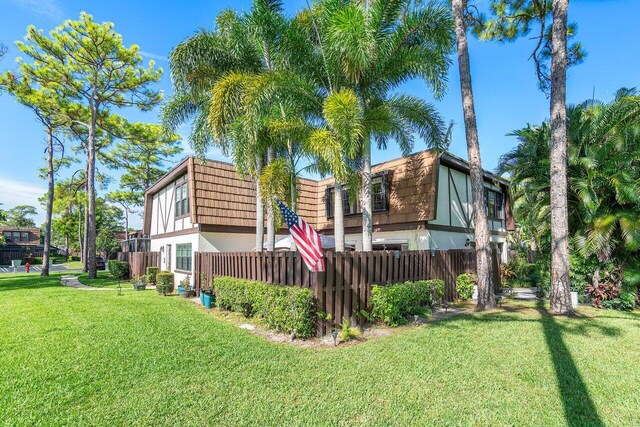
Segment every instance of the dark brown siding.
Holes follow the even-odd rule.
[[[40,245],[40,237],[41,231],[39,228],[13,227],[5,226],[0,228],[0,236],[2,236],[4,231],[19,232],[28,232],[29,236],[28,241],[14,241],[10,239],[6,239],[6,245],[11,246],[35,246]]]
[[[389,179],[389,209],[385,212],[374,213],[373,222],[374,228],[396,224],[421,222],[435,218],[437,172],[437,154],[430,151],[423,151],[410,156],[383,163],[372,167],[372,174],[387,172]],[[317,206],[318,230],[333,230],[333,219],[326,217],[324,198],[325,188],[334,186],[334,179],[323,180],[318,183]],[[345,216],[344,221],[345,229],[361,227],[361,216],[357,214]]]

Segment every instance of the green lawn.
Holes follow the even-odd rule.
[[[78,281],[84,284],[91,286],[100,288],[104,287],[111,288],[117,288],[118,284],[113,277],[109,271],[97,271],[97,278],[93,280],[88,280],[88,273],[81,273],[78,277]],[[132,289],[132,284],[127,281],[124,281],[120,283],[123,289]]]
[[[543,307],[507,305],[506,309],[489,313],[464,315],[354,346],[325,350],[301,349],[267,341],[203,311],[190,302],[174,297],[159,297],[154,291],[117,293],[84,291],[61,287],[57,277],[46,278],[0,275],[0,425],[458,425],[637,425],[640,421],[640,315],[607,311],[582,310],[588,317],[569,319],[550,317]]]

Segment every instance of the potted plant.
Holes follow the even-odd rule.
[[[160,271],[160,267],[147,267],[146,270],[146,280],[147,284],[152,285],[152,286],[156,284],[157,276],[157,275]]]
[[[202,282],[202,288],[200,292],[200,296],[202,305],[207,309],[211,309],[215,303],[216,298],[215,293],[213,287],[213,280],[210,284],[205,281]]]
[[[178,287],[178,293],[180,297],[185,298],[190,298],[194,296],[195,292],[192,286],[191,287],[190,275],[187,275],[180,283]]]
[[[146,280],[145,276],[137,276],[132,279],[132,282],[134,290],[139,291],[144,291],[146,288]]]

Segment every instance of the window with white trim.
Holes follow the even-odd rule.
[[[176,269],[184,271],[191,271],[192,247],[192,243],[186,244],[176,244]]]
[[[185,179],[176,184],[175,190],[175,218],[180,217],[189,214],[189,204],[188,187],[186,179]]]

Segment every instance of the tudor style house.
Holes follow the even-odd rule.
[[[11,259],[18,257],[17,253],[21,253],[25,254],[42,252],[43,247],[40,241],[41,230],[38,228],[2,226],[0,229],[0,233],[4,238],[4,245],[0,245],[0,265],[6,265],[10,263]],[[18,256],[21,260],[24,257]]]
[[[252,180],[241,178],[231,164],[211,160],[203,161],[190,157],[183,160],[145,193],[144,226],[143,232],[151,238],[150,249],[161,254],[161,269],[175,272],[177,282],[193,271],[192,259],[194,251],[249,251],[255,249],[255,185]],[[451,154],[427,150],[373,166],[373,249],[403,250],[448,249],[461,249],[474,247],[472,202],[468,162]],[[300,179],[298,183],[298,214],[321,234],[333,235],[333,203],[334,181],[330,178],[321,180]],[[510,207],[508,181],[485,171],[485,189],[492,241],[506,262],[506,232],[515,229]],[[344,194],[344,221],[346,242],[357,250],[361,248],[361,221],[360,206]]]

